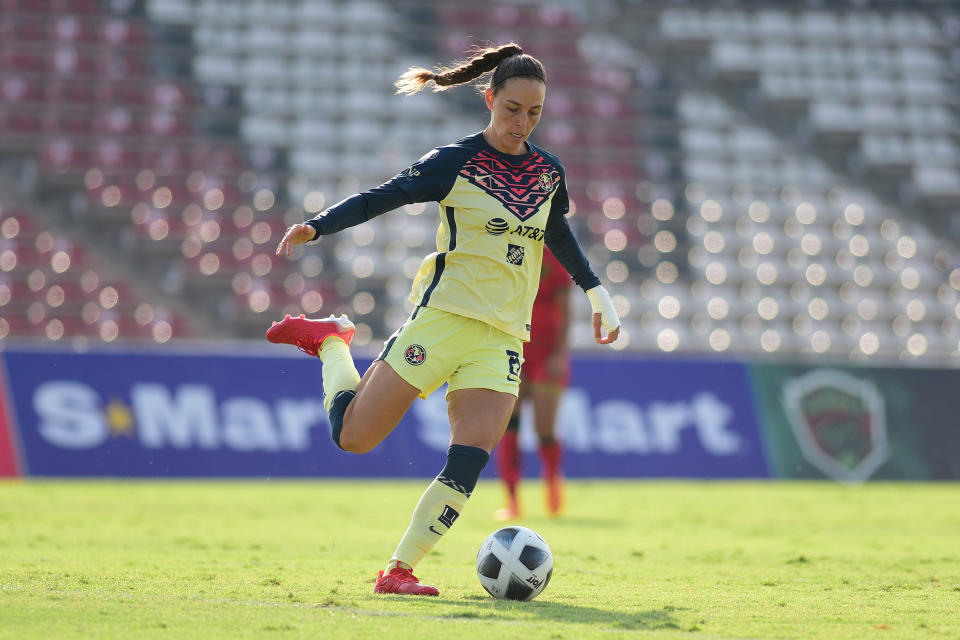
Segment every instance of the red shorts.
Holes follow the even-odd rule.
[[[570,356],[563,357],[557,371],[550,371],[550,365],[551,356],[557,351],[558,336],[554,330],[535,331],[531,335],[531,341],[524,344],[524,359],[521,376],[523,383],[542,384],[564,388],[568,386],[570,373]],[[562,344],[565,353],[567,348]]]

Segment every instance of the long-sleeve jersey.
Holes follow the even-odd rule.
[[[315,238],[348,228],[409,203],[438,201],[440,208],[440,224],[436,238],[436,251],[425,257],[414,280],[410,300],[418,306],[430,307],[481,320],[509,334],[529,340],[532,304],[537,295],[544,242],[577,284],[586,290],[600,284],[574,237],[565,216],[569,209],[563,166],[553,155],[533,145],[522,155],[505,154],[491,147],[479,132],[449,145],[434,149],[404,171],[378,187],[343,200],[306,223],[316,230]]]

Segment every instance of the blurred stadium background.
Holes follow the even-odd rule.
[[[570,219],[592,263],[614,295],[626,330],[616,349],[792,359],[816,358],[954,366],[960,359],[960,254],[957,247],[960,170],[957,107],[960,60],[960,10],[944,2],[667,2],[616,0],[484,3],[288,0],[0,0],[0,339],[80,345],[261,338],[270,321],[285,313],[348,313],[358,324],[357,344],[375,350],[409,312],[409,283],[422,256],[432,250],[437,222],[434,205],[411,207],[325,240],[293,261],[272,253],[284,228],[361,189],[377,185],[432,148],[484,128],[488,114],[472,89],[406,98],[394,96],[392,82],[408,66],[450,61],[478,42],[517,41],[546,64],[549,76],[548,107],[534,139],[564,160],[574,207]],[[573,346],[593,350],[586,301],[576,299]]]
[[[960,157],[960,3],[930,0],[588,0],[458,2],[451,0],[0,0],[0,471],[4,637],[124,637],[137,636],[240,637],[288,632],[338,637],[451,635],[589,637],[681,633],[689,637],[957,637],[956,483],[960,476]],[[593,344],[586,297],[573,295],[574,376],[559,415],[571,517],[547,521],[525,482],[529,522],[545,535],[564,564],[536,609],[490,608],[475,582],[473,556],[500,501],[489,463],[469,514],[424,569],[453,605],[398,611],[396,601],[371,599],[369,581],[423,484],[443,463],[450,431],[442,392],[415,403],[396,430],[368,456],[345,456],[329,439],[315,359],[263,341],[264,330],[284,313],[350,314],[360,370],[410,311],[407,295],[419,261],[435,247],[436,205],[408,207],[280,258],[273,253],[284,228],[397,173],[433,147],[483,129],[489,114],[472,88],[400,98],[391,84],[405,68],[452,61],[475,43],[513,40],[544,62],[549,75],[545,116],[533,139],[564,161],[573,205],[569,221],[618,308],[625,329],[614,350]],[[338,478],[337,484],[19,482],[20,478]],[[759,488],[740,479],[883,481],[860,491],[779,481]],[[528,480],[538,475],[536,439],[526,413],[521,443]],[[696,484],[579,482],[580,478],[655,478],[710,478]],[[369,483],[368,478],[417,478],[416,483]]]

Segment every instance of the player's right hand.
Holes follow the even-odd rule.
[[[303,223],[299,223],[290,226],[286,231],[276,250],[276,255],[280,255],[291,256],[293,247],[313,240],[316,234],[314,228],[309,225]]]

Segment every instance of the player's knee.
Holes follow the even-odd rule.
[[[349,428],[349,424],[345,424],[340,434],[339,445],[345,451],[358,454],[363,454],[372,450],[378,443],[360,433],[359,430],[353,430]]]
[[[352,453],[361,454],[367,453],[376,447],[383,439],[385,433],[389,433],[391,429],[383,430],[379,424],[368,416],[359,416],[348,410],[345,417],[340,435],[339,446],[344,450]]]

